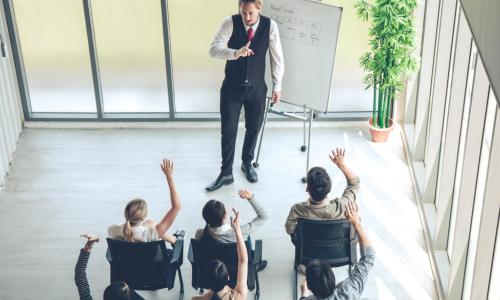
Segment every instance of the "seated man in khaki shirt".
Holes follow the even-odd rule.
[[[331,180],[325,169],[320,167],[314,167],[310,169],[307,175],[307,190],[309,197],[306,201],[298,203],[292,206],[285,224],[285,228],[287,233],[292,236],[292,241],[294,241],[294,235],[297,224],[297,219],[301,218],[317,220],[328,220],[344,218],[345,209],[349,201],[356,201],[357,195],[359,188],[359,178],[344,164],[345,150],[338,148],[329,155],[330,159],[339,169],[345,176],[347,181],[347,185],[341,197],[333,199],[328,199],[328,195],[331,190]]]

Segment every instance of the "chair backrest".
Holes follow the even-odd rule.
[[[106,257],[110,264],[111,270],[111,282],[120,281],[125,281],[132,289],[141,290],[153,290],[167,287],[169,289],[173,287],[173,283],[175,279],[176,266],[169,266],[173,251],[166,248],[165,241],[158,241],[143,243],[134,243],[107,238],[108,250]]]
[[[299,218],[296,230],[295,257],[295,265],[303,264],[306,265],[310,262],[317,259],[334,267],[354,264],[357,260],[356,243],[357,241],[354,229],[351,224],[344,219],[336,220],[312,220]]]
[[[208,278],[208,263],[211,261],[216,259],[222,261],[228,269],[230,279],[228,285],[234,288],[236,285],[238,266],[238,262],[237,247],[236,243],[209,243],[194,239],[191,239],[190,250],[190,254],[192,254],[192,286],[196,289],[202,288],[207,289],[209,288],[207,280]],[[245,242],[250,263],[252,256],[252,245],[249,237]],[[249,290],[253,290],[255,285],[253,276],[251,276],[250,268],[249,267],[248,283]]]

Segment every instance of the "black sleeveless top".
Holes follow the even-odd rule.
[[[224,83],[233,88],[240,88],[247,78],[250,85],[255,87],[265,85],[265,60],[269,45],[270,24],[271,20],[267,17],[261,15],[257,29],[254,34],[250,47],[253,51],[254,55],[240,58],[236,60],[227,60],[225,68],[225,76]],[[247,43],[248,37],[241,15],[232,15],[233,27],[233,31],[228,43],[228,47],[232,49],[239,49]]]

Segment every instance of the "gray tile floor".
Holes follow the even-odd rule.
[[[217,177],[219,165],[219,129],[110,129],[90,130],[68,129],[25,129],[21,137],[6,186],[0,193],[0,227],[4,233],[0,249],[0,299],[76,299],[77,293],[73,281],[73,270],[79,249],[85,243],[78,235],[85,232],[95,232],[104,238],[108,224],[122,222],[124,205],[133,197],[142,197],[148,201],[151,219],[158,221],[169,205],[168,192],[159,165],[161,158],[168,157],[175,160],[175,177],[184,207],[172,229],[186,228],[188,238],[192,237],[196,229],[203,226],[200,209],[208,199],[215,198],[241,211],[243,222],[254,217],[249,205],[237,197],[237,189],[245,188],[251,189],[269,211],[270,219],[253,237],[264,239],[264,257],[270,261],[268,267],[261,275],[261,299],[292,299],[292,278],[293,248],[283,226],[291,204],[306,199],[305,185],[299,182],[305,171],[305,154],[299,151],[301,140],[301,129],[285,129],[275,128],[267,131],[259,170],[259,183],[249,184],[239,169],[240,161],[235,162],[235,183],[211,194],[206,194],[203,187]],[[326,166],[334,182],[333,196],[341,193],[345,185],[345,179],[327,158],[330,149],[339,146],[347,148],[347,161],[361,178],[360,207],[362,218],[377,253],[377,260],[362,299],[436,299],[432,275],[417,209],[412,196],[411,182],[398,135],[396,131],[387,144],[369,143],[367,130],[356,128],[316,128],[313,132],[311,165]],[[88,269],[90,284],[95,299],[99,299],[109,279],[109,267],[104,257],[106,249],[105,242],[100,242],[93,250]],[[142,293],[148,299],[178,299],[178,284],[173,291],[164,290]],[[196,292],[191,287],[191,269],[186,259],[182,269],[186,287],[185,300]],[[240,156],[243,132],[240,131],[236,157]],[[336,270],[339,280],[346,275],[343,270]]]

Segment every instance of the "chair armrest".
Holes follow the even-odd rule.
[[[253,256],[252,265],[255,265],[259,264],[262,260],[262,255],[263,241],[261,240],[256,240],[255,243],[255,247]]]
[[[113,262],[112,261],[112,257],[109,249],[109,246],[106,253],[106,258],[109,263]]]
[[[181,256],[184,244],[184,239],[178,239],[173,246],[173,254],[170,264],[179,263],[181,259],[180,255]]]
[[[188,252],[188,257],[187,257],[191,264],[194,264],[194,256],[193,252],[192,245],[190,244]]]

